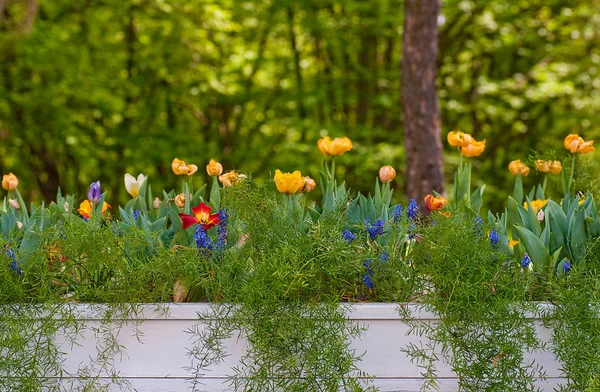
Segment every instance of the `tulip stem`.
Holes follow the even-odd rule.
[[[547,174],[543,176],[545,177],[544,178],[542,187],[542,191],[544,195],[544,197],[545,199],[546,191],[548,176],[548,174]]]
[[[573,187],[574,172],[576,163],[577,155],[573,153],[572,158],[570,175],[567,192],[574,192]]]

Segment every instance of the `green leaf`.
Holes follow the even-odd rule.
[[[214,209],[219,210],[220,208],[220,194],[221,190],[217,177],[213,177],[213,182],[211,186],[210,199],[210,204]]]
[[[471,207],[475,212],[479,216],[482,204],[482,197],[485,189],[485,185],[484,185],[479,188],[475,190],[471,196]]]
[[[544,245],[540,239],[532,232],[524,227],[520,226],[514,226],[520,241],[524,246],[533,263],[535,270],[539,272],[547,271],[551,261],[548,249]]]
[[[520,174],[519,173],[516,177],[513,194],[513,197],[519,205],[523,205],[523,187],[522,178]]]

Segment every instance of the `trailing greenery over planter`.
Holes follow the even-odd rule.
[[[59,193],[55,204],[28,208],[17,190],[18,181],[14,175],[4,176],[3,187],[9,192],[1,207],[0,304],[0,390],[60,389],[61,355],[55,336],[65,337],[75,345],[84,327],[64,303],[102,304],[104,308],[97,332],[103,338],[93,365],[82,368],[74,376],[86,378],[89,388],[104,388],[111,370],[127,348],[119,346],[114,320],[136,319],[139,304],[191,301],[213,303],[212,312],[198,316],[209,328],[192,332],[190,376],[198,381],[203,370],[227,356],[223,342],[235,333],[243,333],[249,344],[239,366],[231,370],[231,382],[235,390],[364,390],[373,387],[350,376],[369,377],[359,371],[360,354],[350,349],[350,341],[360,336],[364,326],[349,322],[340,302],[415,302],[437,315],[439,324],[423,323],[398,306],[415,333],[426,335],[429,343],[408,345],[404,350],[422,366],[427,388],[436,385],[435,359],[446,356],[464,391],[532,390],[545,373],[538,363],[527,361],[529,351],[551,349],[562,363],[567,389],[595,390],[600,372],[600,341],[593,332],[600,324],[598,280],[600,221],[591,191],[584,196],[577,187],[577,156],[594,150],[592,145],[575,134],[564,139],[569,154],[564,163],[536,156],[527,161],[545,175],[543,182],[525,195],[520,177],[531,172],[526,163],[515,161],[508,167],[516,176],[515,189],[503,213],[482,216],[484,185],[471,193],[472,161],[485,149],[485,141],[477,142],[469,135],[452,132],[448,141],[460,150],[461,163],[455,177],[452,202],[434,192],[423,199],[424,215],[415,199],[405,208],[392,204],[392,182],[397,172],[389,165],[381,169],[372,195],[353,194],[336,180],[343,168],[335,166],[335,157],[353,149],[351,140],[322,138],[317,145],[325,157],[319,183],[324,191],[321,203],[308,200],[316,181],[297,172],[275,172],[274,183],[280,194],[248,176],[224,170],[215,160],[206,165],[213,182],[194,190],[192,181],[183,181],[181,193],[163,191],[156,198],[145,176],[125,176],[125,186],[133,198],[123,208],[110,207],[99,183],[92,183],[87,199],[80,203]],[[533,315],[541,317],[553,332],[552,345],[538,339]],[[174,173],[188,179],[199,169],[176,158],[171,164]],[[551,200],[547,177],[560,175],[562,197]],[[540,307],[540,301],[554,305]]]

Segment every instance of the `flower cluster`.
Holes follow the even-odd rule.
[[[384,222],[382,219],[378,219],[375,224],[371,224],[369,219],[368,217],[365,221],[365,225],[367,233],[369,234],[369,239],[374,240],[383,233],[384,227]]]
[[[348,230],[344,230],[341,237],[349,243],[356,239],[356,234],[355,234]]]
[[[222,253],[225,249],[227,243],[228,235],[228,230],[229,214],[227,209],[219,210],[219,215],[218,217],[219,221],[217,231],[218,236],[215,247],[216,252]]]
[[[368,288],[371,290],[374,288],[372,279],[373,277],[372,263],[372,259],[365,259],[363,263],[363,267],[364,266],[366,270],[365,274],[363,278],[363,282],[366,286]]]
[[[196,229],[194,238],[196,242],[197,247],[200,249],[210,251],[213,249],[213,245],[212,241],[201,224],[200,226],[200,224],[196,226]]]
[[[417,219],[418,217],[419,211],[419,207],[414,198],[411,198],[408,205],[407,210],[407,215],[409,219],[413,221]]]

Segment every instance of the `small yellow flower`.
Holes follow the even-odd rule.
[[[578,206],[579,206],[585,202],[586,200],[586,198],[585,197],[581,197],[579,201],[578,202]]]
[[[351,150],[353,146],[352,142],[348,137],[336,138],[332,141],[328,135],[318,140],[317,144],[320,151],[323,155],[330,156],[336,156],[341,155],[346,152]]]
[[[311,192],[316,186],[316,181],[308,176],[305,176],[304,179],[305,180],[305,184],[303,190],[305,192]]]
[[[468,134],[458,131],[454,132],[453,130],[453,132],[449,132],[447,139],[449,143],[451,146],[460,147],[466,147],[470,145],[473,140],[474,140],[470,134]]]
[[[184,193],[181,193],[177,195],[175,199],[175,204],[178,208],[182,208],[184,207],[186,202],[186,198]]]
[[[220,163],[213,159],[211,159],[206,167],[207,172],[211,177],[220,176],[223,172],[223,167]]]
[[[511,247],[513,247],[520,243],[520,241],[516,240],[510,240],[508,245]]]
[[[530,173],[530,168],[519,160],[514,160],[516,161],[511,161],[508,166],[509,171],[515,175],[519,175],[526,176]]]
[[[274,178],[278,191],[282,193],[289,194],[293,194],[302,191],[306,181],[304,177],[302,177],[301,172],[297,170],[292,173],[283,173],[277,168]]]
[[[533,208],[535,213],[536,213],[548,203],[548,200],[542,200],[539,199],[531,201],[531,204]],[[528,210],[528,203],[526,202],[523,203],[525,209]]]
[[[19,182],[17,177],[12,173],[7,174],[9,175],[4,175],[2,181],[2,186],[5,190],[10,191],[14,191],[17,187]]]
[[[396,175],[396,171],[393,167],[388,165],[389,166],[384,166],[380,168],[379,173],[380,182],[385,183],[391,182],[394,179]]]
[[[594,151],[595,147],[593,146],[594,140],[586,141],[581,137],[577,134],[569,134],[564,140],[564,146],[567,150],[573,154],[578,153],[582,154],[586,154]]]
[[[462,155],[466,157],[475,157],[480,155],[484,152],[486,144],[486,140],[479,142],[474,139],[472,139],[472,141],[467,147],[463,147],[461,151]]]

